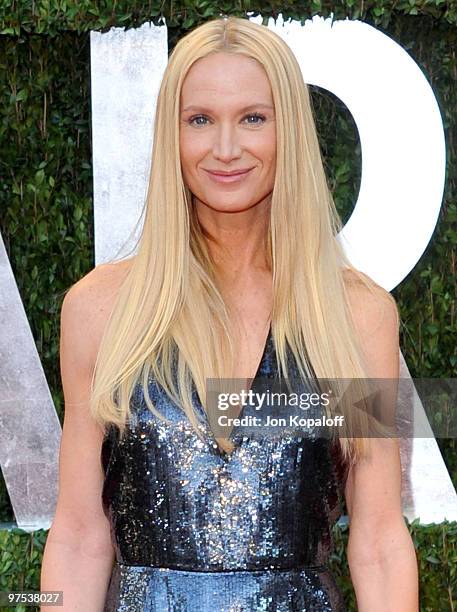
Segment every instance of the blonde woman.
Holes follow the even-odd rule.
[[[209,425],[214,416],[206,397],[207,379],[252,380],[293,376],[336,380],[398,377],[398,313],[392,296],[349,264],[336,238],[341,225],[326,183],[308,92],[296,60],[287,45],[268,28],[233,17],[212,20],[180,39],[168,62],[157,103],[152,161],[143,228],[135,257],[98,266],[68,291],[61,312],[61,367],[66,406],[60,460],[60,487],[55,519],[48,535],[42,570],[42,590],[64,590],[64,610],[110,611],[345,611],[343,597],[327,564],[333,548],[331,532],[345,498],[350,519],[348,561],[360,612],[416,612],[418,608],[416,554],[401,513],[399,452],[396,439],[358,436],[361,415],[348,411],[348,437],[280,435],[216,435]]]

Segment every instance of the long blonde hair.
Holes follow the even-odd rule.
[[[342,227],[325,176],[308,90],[295,57],[285,42],[268,28],[241,18],[229,17],[209,21],[183,37],[173,50],[163,77],[157,101],[151,167],[142,231],[138,243],[138,252],[120,289],[100,345],[92,379],[91,413],[100,424],[116,424],[123,435],[131,411],[130,400],[135,386],[141,382],[147,407],[159,418],[163,418],[153,405],[148,392],[148,382],[151,375],[185,412],[197,434],[202,437],[192,403],[191,380],[206,411],[205,389],[208,378],[224,379],[232,369],[235,351],[228,310],[220,292],[206,241],[192,205],[192,195],[183,181],[180,162],[179,133],[180,91],[187,73],[195,61],[215,52],[227,52],[255,58],[263,67],[270,81],[275,108],[277,147],[276,173],[272,199],[267,244],[273,284],[272,331],[277,355],[278,371],[287,377],[286,345],[290,347],[302,376],[329,379],[363,379],[367,376],[349,305],[348,288],[350,284],[362,284],[373,292],[388,294],[368,277],[351,267],[336,236]],[[346,438],[339,438],[344,459],[351,463],[367,451],[366,440],[349,435],[360,430],[365,412],[356,410],[346,416]],[[176,346],[178,355],[176,381],[171,373]]]

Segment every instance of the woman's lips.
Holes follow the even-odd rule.
[[[245,170],[232,174],[221,174],[216,172],[208,171],[210,170],[205,170],[210,178],[214,181],[218,183],[229,183],[238,182],[244,179],[253,168],[248,168],[250,169]]]

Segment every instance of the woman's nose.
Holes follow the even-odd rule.
[[[216,131],[215,138],[213,144],[213,154],[215,158],[225,162],[227,162],[234,158],[239,157],[242,149],[237,132],[236,127],[228,123],[221,124]]]

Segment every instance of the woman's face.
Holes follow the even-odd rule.
[[[253,58],[220,52],[209,55],[195,62],[188,73],[182,87],[180,103],[180,156],[184,181],[197,200],[217,211],[236,212],[248,209],[269,197],[273,189],[276,164],[276,142],[275,113],[269,81],[263,67]],[[213,173],[228,173],[244,171],[236,177],[221,176]]]

